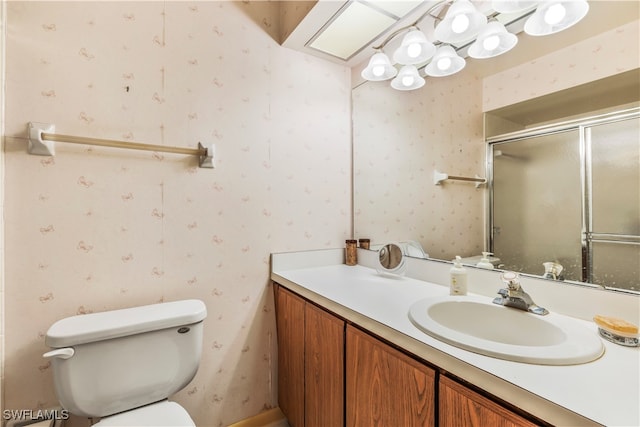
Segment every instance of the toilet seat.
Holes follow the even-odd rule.
[[[148,405],[142,407],[103,418],[91,427],[114,427],[118,426],[123,427],[143,427],[147,426],[152,427],[195,427],[195,424],[185,409],[175,402],[166,400]]]

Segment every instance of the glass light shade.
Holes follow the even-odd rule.
[[[455,50],[450,45],[444,45],[439,47],[431,61],[425,68],[425,73],[430,76],[435,77],[441,77],[451,75],[456,73],[463,69],[466,65],[465,59],[459,56]]]
[[[457,0],[451,5],[444,18],[436,27],[433,35],[439,40],[446,43],[456,43],[470,40],[475,37],[487,22],[487,17],[481,13],[471,4],[469,0]]]
[[[408,32],[404,37],[400,47],[394,52],[393,58],[394,62],[407,65],[414,64],[419,64],[425,62],[434,55],[436,48],[426,37],[422,31],[415,29]]]
[[[425,79],[419,75],[418,69],[413,65],[404,65],[398,73],[398,74],[391,82],[391,86],[395,89],[404,91],[417,89],[422,87],[425,83]]]
[[[549,0],[540,4],[536,10],[526,21],[524,27],[524,31],[528,34],[534,36],[542,36],[556,33],[574,25],[586,16],[589,10],[589,5],[586,0],[565,0],[563,1]]]
[[[387,55],[382,52],[378,52],[372,56],[366,68],[361,72],[361,76],[365,79],[371,81],[380,81],[387,80],[396,76],[398,72],[396,68],[392,66]]]
[[[480,33],[477,39],[469,48],[468,53],[470,57],[477,59],[482,59],[494,57],[502,54],[512,49],[517,44],[518,40],[517,36],[508,32],[503,24],[497,21],[490,21]]]
[[[532,8],[540,2],[538,1],[512,0],[493,0],[491,5],[494,10],[499,13],[505,13],[505,14],[521,12]]]

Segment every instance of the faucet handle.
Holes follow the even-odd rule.
[[[512,291],[516,291],[520,289],[519,274],[515,272],[510,271],[506,271],[501,274],[501,280],[507,285],[508,289]]]

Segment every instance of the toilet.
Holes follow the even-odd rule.
[[[207,314],[205,303],[199,300],[184,300],[70,317],[55,322],[47,331],[45,343],[53,349],[42,356],[51,360],[56,395],[62,407],[74,415],[96,419],[101,418],[94,427],[123,426],[196,426],[187,411],[176,403],[166,399],[186,386],[196,374],[201,356],[203,336],[203,322]]]

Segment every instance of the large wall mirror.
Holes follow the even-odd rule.
[[[372,248],[392,241],[418,241],[431,258],[450,261],[457,255],[474,261],[484,251],[494,251],[504,268],[544,277],[548,261],[562,265],[562,271],[545,277],[555,278],[557,283],[591,283],[618,291],[637,293],[640,289],[640,198],[638,107],[640,103],[640,69],[598,75],[594,59],[574,54],[572,45],[555,47],[575,56],[550,65],[569,69],[558,78],[576,81],[563,89],[494,110],[485,108],[490,95],[483,79],[527,61],[512,63],[488,70],[470,63],[462,74],[440,79],[430,78],[423,89],[402,94],[374,81],[357,86],[352,91],[353,150],[354,238],[371,238]],[[529,91],[528,83],[538,81],[543,61],[533,61],[530,72],[518,65],[518,80],[506,81],[504,91]],[[629,10],[622,11],[608,29],[618,37],[625,35],[616,28],[638,21],[638,5],[627,2],[608,2],[607,9],[635,7],[631,19]],[[471,182],[448,181],[434,186],[434,171],[469,177],[477,175],[487,178],[487,184],[478,187]],[[634,61],[638,62],[638,41],[635,32],[627,44],[636,51]],[[602,47],[597,35],[585,33],[586,42]],[[619,116],[619,111],[634,109],[636,116]],[[592,48],[593,54],[601,54],[600,49]],[[582,71],[583,79],[573,78]],[[535,244],[533,237],[544,239]],[[593,10],[602,5],[593,3]]]

